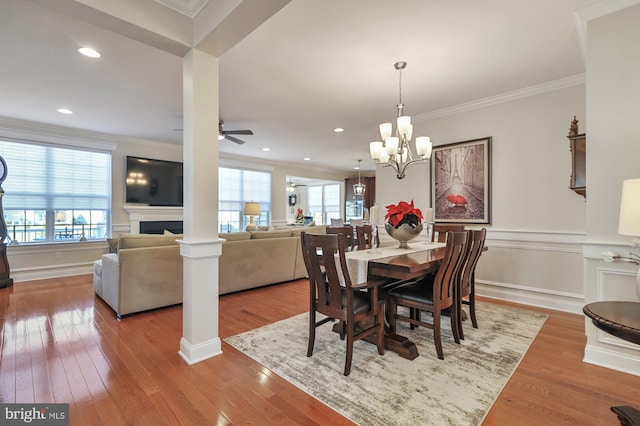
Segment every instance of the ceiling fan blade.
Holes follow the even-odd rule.
[[[223,130],[224,135],[225,134],[229,134],[248,135],[253,135],[253,132],[250,130],[228,130],[230,131]]]
[[[238,144],[243,144],[246,142],[242,140],[232,136],[228,135],[225,134],[225,139],[227,139]]]

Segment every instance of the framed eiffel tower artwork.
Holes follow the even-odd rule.
[[[491,224],[491,137],[470,140],[443,145],[434,146],[431,158],[431,201],[434,221],[440,223]]]

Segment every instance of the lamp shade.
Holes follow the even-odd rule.
[[[379,160],[380,158],[381,152],[383,149],[383,143],[378,141],[372,141],[374,142],[370,142],[370,152],[371,158],[375,160]]]
[[[261,214],[260,204],[256,202],[245,202],[244,206],[243,215],[248,216],[260,216]]]
[[[379,129],[382,140],[384,141],[389,137],[391,136],[392,132],[392,123],[382,123],[379,125]]]
[[[640,236],[640,179],[632,179],[623,181],[623,184],[621,200],[618,233],[623,235],[636,236]]]

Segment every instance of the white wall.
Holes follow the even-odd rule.
[[[455,142],[492,136],[491,169],[491,225],[485,225],[488,230],[488,250],[480,261],[477,274],[478,292],[487,296],[580,313],[584,301],[583,288],[582,253],[579,242],[585,235],[585,199],[568,188],[571,171],[571,160],[567,136],[574,114],[580,122],[582,132],[585,128],[585,84],[574,86],[420,122],[414,122],[414,134],[429,134],[435,146]],[[407,177],[399,182],[389,169],[378,166],[376,183],[378,204],[384,213],[384,205],[413,198],[420,209],[430,207],[430,166],[412,165],[407,170]]]
[[[632,237],[617,235],[618,220],[622,180],[640,177],[640,121],[637,116],[640,111],[640,33],[640,6],[636,5],[588,22],[587,53],[587,116],[589,124],[587,131],[587,185],[588,195],[586,221],[587,237],[584,245],[585,303],[608,300],[640,301],[635,292],[635,274],[638,269],[636,265],[603,262],[601,252],[608,250],[625,255],[632,249],[628,246]],[[640,351],[639,347],[611,336],[595,328],[590,321],[585,320],[587,339],[584,361],[640,375]]]

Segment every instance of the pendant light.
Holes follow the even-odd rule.
[[[358,168],[357,166],[358,172],[358,183],[353,185],[354,193],[354,195],[359,196],[363,196],[365,192],[366,187],[365,185],[361,183],[361,179],[360,172],[361,167],[360,165],[362,160],[358,160]]]

